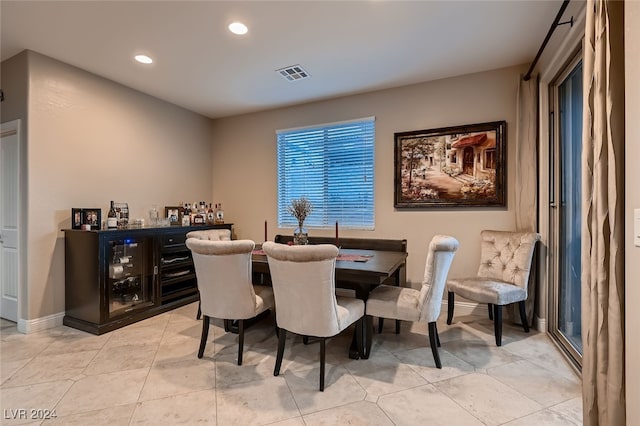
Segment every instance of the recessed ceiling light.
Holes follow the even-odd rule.
[[[247,26],[240,22],[232,22],[228,27],[231,32],[238,35],[242,35],[247,34],[248,30]]]
[[[141,63],[146,64],[151,64],[153,61],[153,59],[146,55],[140,54],[134,56],[135,60]]]

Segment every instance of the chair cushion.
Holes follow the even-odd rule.
[[[338,321],[340,331],[344,330],[363,316],[365,312],[365,305],[363,301],[359,299],[348,297],[336,296]]]
[[[270,308],[275,305],[274,296],[272,288],[268,286],[254,285],[253,287],[255,292],[256,298],[256,309],[255,314],[257,315]]]
[[[392,318],[409,321],[418,321],[420,317],[419,303],[420,291],[410,288],[380,285],[371,292],[366,303],[366,311],[367,315],[375,316],[385,318]]]
[[[515,285],[506,282],[484,278],[474,277],[472,278],[466,278],[452,279],[447,282],[447,289],[465,298],[481,303],[490,303],[500,305],[504,305],[521,301],[527,299],[527,294],[526,290]]]

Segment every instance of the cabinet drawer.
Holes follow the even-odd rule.
[[[163,247],[169,248],[177,246],[184,245],[186,240],[186,234],[175,234],[171,235],[166,235],[162,237],[161,243]]]

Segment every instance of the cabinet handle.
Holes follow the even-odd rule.
[[[154,270],[153,274],[156,275],[158,274],[158,266],[156,266],[158,265],[154,266]]]

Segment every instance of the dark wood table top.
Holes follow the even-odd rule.
[[[407,252],[384,251],[355,249],[341,249],[339,254],[360,256],[365,257],[368,261],[336,260],[336,280],[365,284],[376,285],[383,282],[392,275],[406,262]],[[266,255],[255,252],[252,256],[252,260],[253,272],[269,274],[268,262]]]

